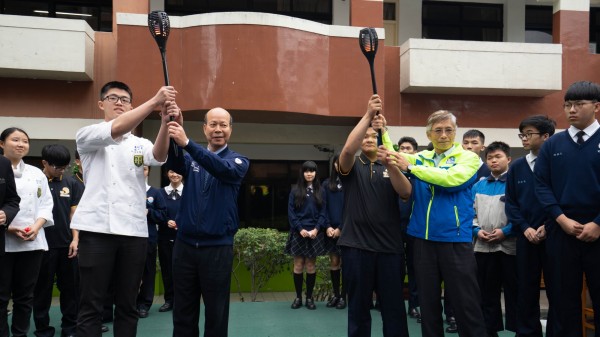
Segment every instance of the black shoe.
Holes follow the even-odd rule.
[[[300,298],[296,298],[293,302],[291,306],[292,309],[297,309],[301,307],[302,305],[302,299]]]
[[[174,308],[173,307],[172,303],[166,302],[159,308],[158,312],[165,312],[170,311]]]
[[[102,333],[105,333],[109,331],[109,330],[108,326],[104,325],[102,325],[101,328]]]
[[[408,316],[412,318],[417,319],[421,317],[421,315],[418,309],[416,308],[411,308],[410,310],[409,308]]]
[[[416,322],[419,324],[423,323],[422,322],[422,317],[418,317],[420,318],[417,318]]]
[[[336,309],[345,309],[346,307],[346,302],[344,298],[342,297],[343,298],[339,298],[339,300],[336,306]]]
[[[316,308],[316,304],[315,306],[314,302],[312,298],[307,298],[305,303],[306,307],[310,310],[315,310]]]
[[[148,311],[145,309],[142,308],[138,309],[138,312],[139,318],[147,318],[148,316]]]
[[[447,333],[456,333],[458,332],[457,325],[456,321],[454,317],[451,317],[447,318],[449,325],[445,330]]]
[[[326,305],[326,307],[330,308],[335,307],[336,307],[340,299],[339,297],[334,296],[330,298],[330,299]]]

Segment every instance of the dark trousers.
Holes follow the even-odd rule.
[[[542,327],[540,321],[540,284],[543,271],[545,275],[545,283],[547,291],[547,295],[550,295],[551,281],[547,274],[547,266],[546,243],[532,244],[523,234],[519,234],[517,238],[517,295],[517,332],[520,337],[543,337]],[[546,337],[552,337],[550,326],[546,326]],[[549,304],[549,310],[553,306]]]
[[[50,325],[50,321],[49,312],[52,300],[52,293],[55,277],[58,288],[60,292],[60,308],[62,315],[62,321],[61,325],[62,335],[74,335],[76,330],[78,307],[78,291],[76,281],[77,265],[76,258],[68,258],[69,247],[63,247],[61,248],[52,248],[48,251],[44,252],[38,280],[34,292],[33,316],[36,329],[35,334],[38,337],[53,337],[55,333],[55,328]]]
[[[404,259],[402,254],[395,254],[377,253],[349,247],[342,247],[342,260],[344,264],[342,270],[345,289],[348,297],[348,337],[366,337],[371,336],[371,320],[370,308],[372,301],[372,292],[377,288],[379,302],[383,324],[383,337],[408,337],[406,314],[403,295],[404,267]]]
[[[499,331],[503,331],[505,326],[507,330],[516,331],[517,280],[516,279],[516,256],[508,254],[501,252],[481,253],[476,251],[475,256],[477,262],[478,278],[482,301],[482,308],[487,332],[491,334]],[[506,325],[503,324],[503,317],[501,301],[502,291],[504,289],[505,313]]]
[[[417,284],[415,274],[413,253],[414,249],[414,242],[415,238],[405,233],[404,232],[403,238],[405,245],[406,268],[408,280],[409,299],[408,304],[409,309],[411,309],[419,307],[419,302],[417,289]]]
[[[174,280],[173,337],[200,337],[199,323],[200,307],[200,301],[202,297],[205,308],[205,318],[204,337],[226,337],[228,333],[228,325],[230,294],[231,275],[233,260],[233,246],[209,246],[196,248],[180,241],[176,241],[173,253],[173,276]]]
[[[79,247],[80,289],[80,308],[78,317],[77,336],[98,337],[102,336],[101,325],[103,306],[107,297],[109,285],[114,276],[115,288],[114,302],[116,307],[114,321],[114,337],[136,337],[138,316],[136,305],[136,300],[146,257],[147,238],[96,233],[81,230]]]
[[[435,337],[444,336],[441,301],[441,283],[444,279],[445,290],[451,293],[453,301],[452,306],[455,311],[456,320],[459,327],[459,337],[477,337],[486,336],[483,314],[481,308],[481,296],[477,280],[477,268],[472,243],[436,242],[415,238],[414,260],[423,321],[421,325],[423,337]]]
[[[137,298],[137,308],[142,309],[149,310],[153,302],[155,290],[156,263],[157,257],[157,244],[149,242],[147,248],[147,252],[145,265],[142,277],[142,281]]]
[[[34,291],[43,256],[43,250],[37,250],[33,251],[17,252],[13,253],[9,252],[0,257],[0,337],[9,337],[7,317],[7,308],[9,300],[12,296],[13,304],[13,311],[11,329],[12,337],[23,337],[27,336],[30,324],[34,295]]]
[[[548,321],[554,336],[567,337],[582,337],[582,323],[581,296],[583,280],[583,274],[585,273],[594,311],[594,323],[596,327],[600,327],[600,270],[599,266],[600,256],[600,240],[590,243],[582,242],[575,237],[567,234],[556,224],[548,234],[546,245],[548,257],[548,269],[551,276],[551,288],[550,286],[552,311]],[[596,328],[594,336],[600,337],[600,329]]]
[[[165,303],[173,303],[173,282],[172,263],[173,255],[174,241],[166,240],[158,240],[158,254],[162,277],[164,288],[164,297]]]

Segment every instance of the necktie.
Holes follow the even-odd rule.
[[[180,196],[177,192],[177,190],[172,190],[172,191],[169,195],[169,197],[173,200],[177,200],[181,197]]]
[[[582,137],[586,134],[585,133],[584,131],[580,131],[576,134],[577,138],[577,144],[581,144],[580,145],[584,143],[584,138]]]

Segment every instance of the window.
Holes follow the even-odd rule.
[[[326,24],[332,24],[332,0],[229,0],[225,1],[221,0],[165,0],[165,11],[170,15],[180,16],[205,13],[220,12],[233,12],[237,11],[262,12],[290,16],[314,21]]]
[[[532,43],[552,43],[552,36],[553,6],[526,6],[525,17],[525,42]]]
[[[436,39],[459,40],[486,41],[503,41],[503,5],[499,4],[463,3],[458,2],[434,1],[423,1],[422,14],[422,24],[423,38]]]
[[[590,44],[590,53],[600,53],[600,8],[596,7],[592,7],[590,10],[590,30],[589,34]]]
[[[4,14],[28,16],[45,17],[85,20],[94,31],[112,31],[112,0],[72,0],[68,1],[54,0],[45,1],[31,0],[0,0],[0,13]]]
[[[386,21],[395,21],[396,19],[396,3],[387,2],[383,2],[383,20]]]

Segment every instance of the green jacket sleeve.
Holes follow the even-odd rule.
[[[479,158],[475,154],[465,151],[461,151],[452,155],[456,159],[456,164],[448,168],[430,166],[426,165],[416,165],[418,156],[412,155],[405,155],[409,161],[413,165],[411,168],[411,173],[416,177],[421,180],[431,184],[447,188],[458,187],[471,182],[480,166]]]

